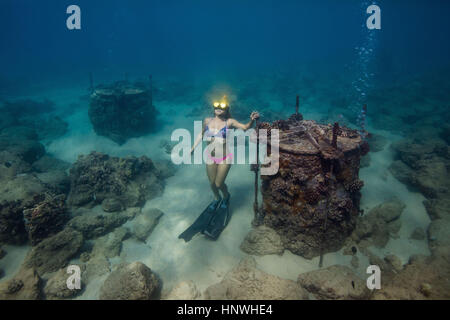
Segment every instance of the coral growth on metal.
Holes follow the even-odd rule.
[[[285,248],[294,253],[310,258],[319,255],[321,250],[330,251],[338,250],[345,239],[355,227],[355,221],[360,211],[359,207],[360,193],[363,183],[359,178],[360,157],[368,152],[367,142],[362,139],[358,131],[335,124],[320,124],[311,120],[303,120],[301,114],[296,113],[287,120],[278,120],[272,123],[260,123],[259,128],[268,129],[269,136],[272,128],[280,129],[279,156],[279,173],[273,176],[262,176],[262,184],[264,223],[277,231],[282,238]],[[270,154],[270,143],[267,150]]]

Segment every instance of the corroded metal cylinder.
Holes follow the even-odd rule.
[[[361,156],[368,152],[368,144],[360,136],[357,131],[335,125],[323,125],[294,115],[288,120],[278,120],[271,124],[267,123],[262,123],[259,128],[272,129],[278,129],[280,134],[279,151],[279,172],[272,176],[262,176],[262,185],[264,224],[275,230],[281,237],[285,248],[296,254],[309,258],[320,255],[321,251],[326,252],[339,250],[345,240],[355,227],[356,219],[360,211],[360,193],[363,183],[358,177]],[[268,150],[270,155],[270,144]],[[335,134],[333,140],[333,130]]]

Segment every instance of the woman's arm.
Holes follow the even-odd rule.
[[[205,118],[202,124],[202,131],[196,138],[193,147],[191,149],[191,153],[193,153],[193,152],[199,143],[202,141],[204,132],[206,127],[206,123],[209,122],[209,118]]]
[[[239,123],[238,121],[234,119],[230,119],[230,125],[238,129],[241,129],[245,131],[249,129],[252,126],[255,119],[259,118],[259,113],[257,112],[252,112],[250,116],[250,121],[246,124]]]

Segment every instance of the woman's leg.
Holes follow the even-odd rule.
[[[217,173],[218,166],[215,162],[214,164],[207,164],[206,166],[207,174],[209,179],[210,185],[216,199],[218,200],[220,199],[220,195],[217,187],[216,186],[215,181]]]
[[[231,167],[231,164],[222,163],[217,165],[217,171],[215,179],[215,185],[222,193],[225,199],[229,197],[229,193],[227,187],[225,183],[225,180],[229,171]]]

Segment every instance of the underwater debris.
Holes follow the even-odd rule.
[[[264,219],[263,224],[275,230],[280,235],[285,249],[309,259],[319,255],[323,251],[337,251],[342,247],[344,240],[353,232],[359,212],[360,191],[362,184],[358,177],[361,156],[368,152],[368,145],[357,131],[344,127],[319,124],[311,120],[304,120],[298,115],[294,114],[287,120],[279,120],[271,124],[262,122],[259,127],[267,129],[270,136],[270,128],[280,129],[279,156],[279,172],[273,176],[262,176],[262,188]],[[270,154],[270,143],[267,152]]]
[[[126,81],[121,81],[109,86],[101,85],[97,86],[90,97],[89,117],[97,134],[108,138],[119,144],[125,143],[129,138],[138,137],[154,131],[155,127],[155,120],[158,113],[152,102],[152,95],[150,90],[142,84],[132,84]]]

